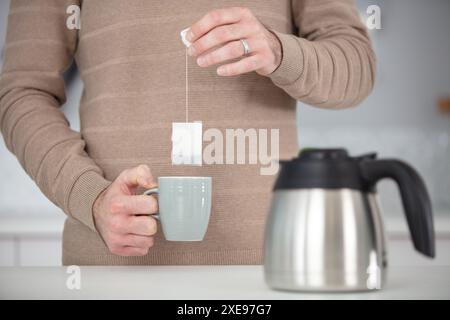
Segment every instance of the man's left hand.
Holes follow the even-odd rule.
[[[188,50],[189,55],[197,58],[197,63],[201,68],[224,63],[234,59],[243,58],[238,61],[220,66],[217,70],[218,75],[225,76],[234,76],[255,71],[259,74],[264,75],[268,75],[276,70],[281,63],[282,53],[281,45],[277,37],[262,24],[253,14],[248,8],[234,7],[233,8],[219,9],[209,12],[197,22],[191,26],[186,36],[187,40],[192,43]],[[245,40],[248,44],[250,51],[246,56],[244,46],[241,40]]]

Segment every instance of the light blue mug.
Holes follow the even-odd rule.
[[[163,232],[167,241],[199,241],[203,240],[208,226],[211,209],[212,177],[192,177],[168,176],[158,178],[158,187],[150,189],[144,192],[145,195],[149,195],[158,194],[159,212],[153,216],[160,220]]]

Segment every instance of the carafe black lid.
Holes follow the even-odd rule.
[[[317,149],[307,148],[309,149],[304,149],[300,151],[299,156],[292,160],[296,161],[309,160],[339,160],[348,159],[349,157],[347,150],[343,149]]]
[[[285,189],[300,189],[304,188],[337,189],[346,188],[360,190],[368,190],[370,187],[363,177],[361,176],[359,162],[365,159],[375,159],[377,154],[370,154],[358,157],[351,157],[345,149],[340,148],[336,149],[305,149],[300,152],[298,157],[288,161],[281,161],[281,168],[279,176],[275,184],[274,190]]]

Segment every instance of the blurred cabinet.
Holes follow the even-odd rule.
[[[450,239],[439,235],[436,245],[436,255],[435,259],[430,259],[420,254],[414,249],[411,241],[407,238],[400,239],[396,238],[392,239],[388,239],[388,264],[392,266],[450,266]]]
[[[16,237],[11,238],[5,237],[0,238],[0,266],[61,266],[61,242],[60,238],[52,237],[27,237],[29,236],[21,237]]]
[[[10,218],[2,217],[0,220],[0,266],[57,266],[61,265],[62,247],[62,231],[65,218],[60,214],[53,217],[26,217]]]
[[[61,242],[60,238],[47,236],[43,237],[28,237],[0,238],[0,266],[61,266]],[[410,239],[397,239],[388,239],[388,262],[390,266],[450,266],[450,239],[439,239],[437,242],[437,259],[431,260],[419,254],[413,248]]]
[[[50,238],[28,238],[20,239],[18,247],[19,248],[18,257],[18,261],[21,266],[57,266],[61,265],[62,243],[59,238]]]
[[[0,266],[12,266],[16,265],[15,256],[15,243],[13,239],[5,238],[0,238]]]
[[[28,218],[0,219],[0,266],[61,266],[62,242],[61,240],[64,221],[64,217],[55,215],[59,218]],[[408,233],[403,217],[397,221],[391,220],[386,221],[388,240],[387,248],[388,252],[388,263],[392,266],[450,266],[450,219],[437,219],[435,225],[437,230],[436,234],[437,238],[436,259],[431,260],[417,253],[414,249]]]

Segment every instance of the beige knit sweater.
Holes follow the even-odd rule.
[[[201,69],[190,60],[190,119],[202,121],[205,128],[280,128],[280,158],[291,158],[297,151],[295,116],[296,100],[323,108],[340,108],[358,105],[371,91],[374,81],[375,60],[370,41],[352,0],[255,0],[243,1],[221,0],[181,0],[159,1],[137,0],[20,0],[12,0],[5,51],[5,59],[0,82],[0,126],[7,147],[15,154],[26,171],[46,196],[68,214],[63,239],[63,264],[259,264],[262,260],[263,232],[274,176],[261,176],[257,165],[208,165],[197,167],[171,166],[171,123],[184,120],[184,66],[185,50],[179,38],[179,31],[190,25],[211,9],[232,6],[245,6],[250,8],[262,23],[277,34],[282,44],[283,58],[280,66],[269,78],[253,73],[231,78],[218,77],[214,68]],[[93,226],[92,205],[96,198],[123,169],[148,163],[154,175],[200,175],[213,177],[213,207],[212,216],[205,240],[197,243],[166,242],[159,230],[154,246],[147,256],[124,258],[110,254]],[[85,87],[80,103],[81,133],[73,131],[59,108],[65,101],[63,74],[75,57]],[[69,4],[81,5],[81,30],[69,30],[66,26],[66,9]]]

